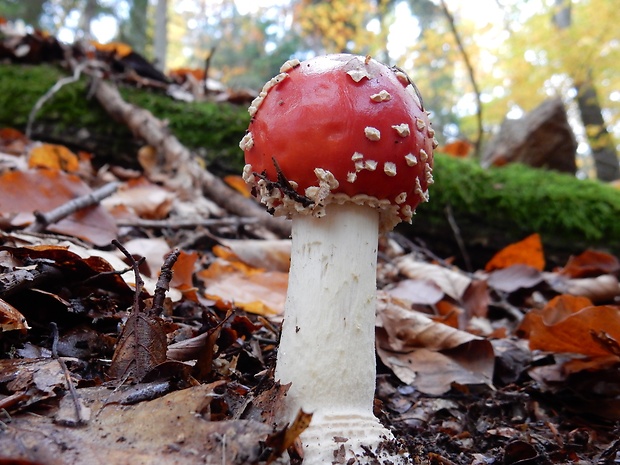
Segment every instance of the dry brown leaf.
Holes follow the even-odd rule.
[[[464,384],[491,384],[494,366],[494,353],[490,342],[465,332],[434,321],[422,314],[411,310],[401,302],[380,292],[378,296],[377,321],[378,330],[377,351],[383,363],[391,369],[400,380],[430,394],[438,395],[448,391],[453,383]]]
[[[66,147],[61,145],[43,143],[34,147],[30,151],[28,162],[30,168],[46,168],[66,171],[67,172],[76,172],[79,168],[79,159],[73,152]]]
[[[620,307],[612,306],[593,306],[590,299],[568,295],[560,295],[551,300],[542,310],[535,309],[527,313],[518,331],[529,339],[530,349],[559,353],[572,353],[593,356],[608,356],[614,352],[600,341],[603,336],[620,343]]]
[[[261,269],[253,268],[241,262],[229,262],[218,258],[208,269],[197,272],[197,277],[202,280],[207,288],[206,293],[207,298],[218,301],[225,309],[233,305],[252,313],[264,315],[274,315],[283,313],[289,274],[275,271],[265,271]]]
[[[491,271],[499,269],[503,269],[517,264],[530,266],[541,272],[545,266],[545,261],[541,239],[539,234],[535,233],[520,241],[510,245],[501,250],[496,254],[492,258],[485,266],[485,271]]]
[[[233,259],[240,260],[249,265],[255,268],[261,268],[270,271],[288,272],[290,265],[291,245],[291,241],[287,239],[283,240],[253,240],[247,239],[241,240],[223,239],[219,239],[222,244],[229,248],[234,255]],[[216,246],[213,250],[215,254],[225,259],[229,259],[230,255],[220,247]]]
[[[460,300],[471,282],[470,278],[461,272],[437,265],[418,261],[412,255],[407,255],[395,260],[396,265],[400,273],[409,278],[414,279],[423,279],[434,283],[447,295],[456,300]]]
[[[214,393],[212,385],[200,385],[187,389],[176,391],[156,400],[142,402],[135,405],[125,405],[109,401],[112,392],[106,387],[82,388],[78,392],[92,411],[89,424],[78,428],[60,428],[54,424],[51,416],[39,415],[22,415],[13,417],[0,436],[0,459],[24,459],[48,465],[75,465],[89,463],[106,463],[118,465],[140,464],[145,465],[196,465],[200,464],[239,465],[258,463],[260,454],[263,450],[261,444],[272,431],[271,427],[260,422],[243,420],[208,422],[201,413]],[[122,386],[118,391],[131,390]]]
[[[515,264],[502,269],[498,269],[490,273],[487,282],[489,286],[499,291],[510,293],[522,288],[531,288],[543,281],[543,276],[540,271],[528,265],[519,264]]]
[[[616,297],[620,296],[620,284],[617,278],[613,275],[602,275],[592,278],[570,279],[562,279],[561,275],[558,279],[551,279],[550,284],[556,292],[585,297],[595,303],[604,302],[612,302]]]
[[[158,365],[166,361],[167,340],[165,331],[161,320],[139,311],[134,311],[127,320],[116,348],[108,374],[112,378],[120,380],[141,380]]]
[[[125,210],[133,213],[141,218],[157,220],[166,218],[172,209],[173,202],[175,197],[173,193],[155,184],[153,184],[144,178],[137,179],[128,181],[126,185],[120,188],[116,193],[102,201],[103,205],[110,210],[117,210],[121,207],[125,207]]]
[[[443,297],[444,293],[434,282],[422,279],[405,279],[398,282],[395,287],[386,290],[392,297],[410,302],[413,304],[426,305],[433,305],[440,301]]]
[[[612,274],[620,271],[620,261],[614,256],[603,252],[592,250],[587,250],[580,255],[570,257],[566,265],[558,272],[571,278],[580,278],[591,277],[606,274]]]
[[[15,226],[25,226],[34,220],[33,211],[47,212],[79,196],[88,194],[92,191],[76,176],[67,174],[61,171],[41,169],[35,170],[8,172],[0,175],[0,215],[11,219],[11,223]],[[79,211],[46,228],[50,231],[76,236],[100,246],[109,245],[110,241],[115,238],[117,233],[115,221],[107,211],[100,206],[94,206]]]
[[[18,310],[4,300],[0,299],[0,332],[18,330],[23,331],[29,329],[26,319]]]

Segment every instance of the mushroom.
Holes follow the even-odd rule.
[[[285,63],[277,77],[268,82],[250,107],[253,115],[248,131],[240,144],[246,160],[243,176],[255,195],[273,215],[292,218],[292,246],[289,282],[275,376],[282,384],[291,383],[284,403],[281,422],[291,421],[300,409],[314,414],[310,426],[301,436],[306,464],[357,463],[406,463],[406,455],[395,446],[394,437],[373,414],[376,371],[375,338],[375,306],[378,235],[391,230],[400,221],[410,221],[417,205],[428,200],[428,187],[432,180],[433,150],[437,145],[418,90],[403,72],[368,57],[339,54],[318,57],[302,62],[295,60]]]

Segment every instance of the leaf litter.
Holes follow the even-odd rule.
[[[164,166],[158,166],[149,148],[142,151],[143,172],[138,174],[116,167],[93,168],[88,155],[36,144],[18,131],[3,128],[0,132],[2,190],[29,193],[0,203],[0,413],[0,459],[45,464],[118,463],[173,464],[178,463],[267,464],[289,456],[291,463],[300,463],[298,437],[312,417],[302,412],[292,425],[276,425],[277,409],[287,389],[272,378],[285,297],[290,244],[284,235],[226,212],[207,197],[193,203]],[[597,250],[577,251],[562,269],[548,270],[539,236],[532,235],[499,251],[481,270],[468,273],[394,232],[380,242],[376,339],[378,366],[375,414],[405,443],[416,464],[618,463],[620,455],[620,352],[618,258]],[[114,195],[44,227],[45,234],[27,230],[37,219],[36,210],[49,211],[112,181],[120,186]],[[231,177],[229,181],[245,199],[248,193]]]

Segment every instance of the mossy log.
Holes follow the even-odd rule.
[[[463,267],[466,254],[474,268],[482,266],[491,255],[504,246],[537,231],[542,237],[549,266],[563,264],[570,254],[577,254],[588,248],[605,250],[620,256],[620,191],[596,181],[578,180],[572,176],[523,166],[516,164],[494,169],[483,169],[475,161],[458,159],[438,154],[434,171],[436,181],[431,190],[431,201],[419,207],[413,223],[398,228],[404,235],[422,239],[432,251],[443,257],[454,256]],[[245,107],[213,102],[188,103],[175,101],[163,94],[149,90],[119,86],[126,101],[150,110],[156,117],[167,121],[171,131],[182,143],[205,158],[211,172],[217,174],[242,172],[243,160],[238,144],[248,125],[249,117]],[[111,119],[94,99],[88,99],[88,80],[84,79],[61,89],[37,112],[32,138],[62,143],[76,149],[88,150],[96,155],[95,162],[100,164],[114,162],[136,167],[136,151],[141,141],[135,141],[129,129]],[[50,65],[30,66],[0,65],[0,125],[24,130],[30,112],[39,98],[65,74],[62,69]]]
[[[243,156],[237,145],[248,125],[250,117],[245,106],[206,101],[189,103],[174,100],[161,91],[137,88],[119,84],[119,89],[125,101],[149,110],[157,117],[166,122],[174,135],[187,147],[201,156],[209,166],[210,171],[217,174],[240,172],[243,166]],[[112,119],[89,93],[88,78],[84,77],[77,82],[64,86],[49,99],[37,113],[33,124],[31,137],[38,140],[61,143],[75,150],[84,150],[92,152],[96,155],[95,163],[116,163],[137,167],[136,151],[142,142],[134,139],[130,130]],[[28,116],[38,100],[60,79],[68,75],[62,68],[50,64],[38,65],[0,65],[0,126],[8,126],[24,130],[28,121]]]

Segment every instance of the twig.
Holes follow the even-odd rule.
[[[130,262],[132,266],[134,272],[135,280],[135,288],[133,310],[137,315],[140,311],[140,301],[139,299],[144,285],[144,281],[142,279],[140,275],[138,262],[134,258],[122,244],[118,240],[114,239],[111,243],[120,250]]]
[[[230,225],[234,226],[242,224],[251,224],[259,222],[257,218],[243,217],[228,217],[226,218],[200,219],[194,220],[150,220],[146,219],[120,220],[116,222],[117,226],[164,229],[191,229],[202,226],[226,226]]]
[[[82,416],[82,406],[81,401],[70,375],[70,372],[63,359],[58,354],[58,341],[59,337],[58,328],[55,322],[51,322],[50,324],[52,332],[52,356],[59,364],[63,372],[74,405],[76,417],[76,424],[80,425],[84,424],[88,421]]]
[[[73,70],[73,75],[65,77],[59,80],[36,102],[29,115],[25,132],[26,138],[31,138],[32,126],[34,122],[34,119],[37,113],[48,100],[63,87],[68,84],[74,83],[80,79],[81,74],[89,62],[85,61],[76,66]]]
[[[169,289],[169,285],[173,275],[172,267],[176,262],[180,253],[180,249],[176,249],[168,254],[161,268],[160,275],[157,282],[153,297],[151,312],[151,314],[156,315],[160,314],[163,310],[163,306],[166,293]]]
[[[88,194],[73,199],[47,213],[34,212],[36,221],[24,230],[30,232],[40,232],[46,229],[50,224],[54,224],[72,214],[80,210],[99,203],[103,199],[109,196],[117,190],[119,183],[115,182],[111,182]]]
[[[476,157],[480,157],[480,152],[483,134],[482,111],[482,106],[481,95],[475,75],[474,69],[462,41],[459,33],[456,27],[455,21],[444,0],[440,0],[442,9],[448,21],[458,47],[463,57],[476,98],[477,110],[476,114],[478,129],[475,144],[475,151]]]
[[[447,204],[445,208],[446,216],[449,224],[451,228],[460,251],[462,256],[465,263],[466,268],[469,273],[472,273],[473,271],[470,258],[461,235],[460,230],[453,215],[451,204]]]

